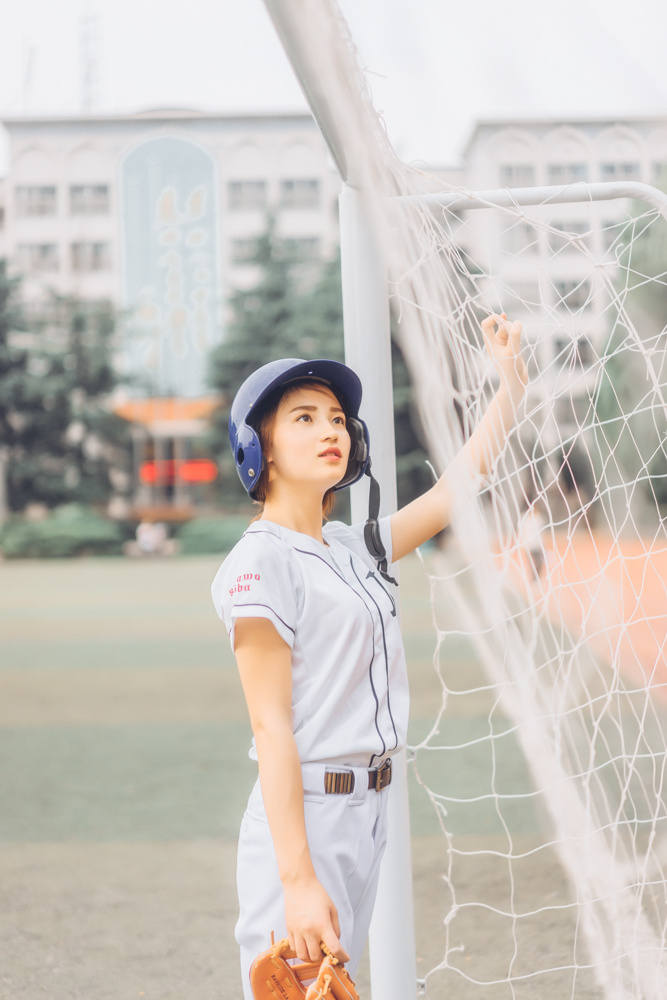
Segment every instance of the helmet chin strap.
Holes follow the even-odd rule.
[[[397,586],[397,581],[387,573],[387,554],[381,536],[378,521],[380,506],[380,489],[379,484],[372,474],[370,456],[365,473],[370,478],[369,497],[369,515],[364,528],[364,537],[366,545],[372,557],[376,560],[379,573],[387,581]]]

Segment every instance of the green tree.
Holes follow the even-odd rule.
[[[636,210],[635,216],[624,228],[617,240],[624,245],[619,254],[619,263],[622,268],[622,283],[619,290],[627,290],[626,308],[640,328],[647,325],[655,332],[663,330],[667,321],[667,222],[662,218],[645,212],[646,205]]]
[[[26,426],[36,415],[37,409],[34,399],[34,379],[29,370],[29,355],[27,350],[16,343],[17,335],[26,328],[24,317],[18,303],[18,280],[8,276],[5,260],[0,260],[0,521],[4,520],[11,505],[12,498],[9,487],[8,479],[15,455],[20,451],[23,434]]]
[[[110,475],[129,466],[129,437],[127,424],[109,411],[108,398],[118,379],[112,365],[115,318],[110,305],[84,303],[72,298],[54,297],[39,321],[28,323],[17,309],[17,281],[8,278],[3,268],[0,284],[0,295],[5,297],[0,309],[0,349],[13,366],[12,378],[4,378],[0,411],[5,449],[5,479],[8,508],[21,511],[30,502],[40,502],[50,507],[69,502],[104,503],[113,491]]]

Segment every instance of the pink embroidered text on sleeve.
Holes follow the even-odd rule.
[[[232,597],[235,593],[250,592],[252,582],[260,580],[260,573],[241,573],[237,578],[235,585],[228,591]]]

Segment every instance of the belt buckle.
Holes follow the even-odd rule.
[[[389,785],[391,780],[391,760],[389,757],[385,762],[381,768],[377,769],[376,775],[375,788],[376,792],[379,792]]]

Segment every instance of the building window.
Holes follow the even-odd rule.
[[[285,179],[280,182],[280,205],[285,208],[318,208],[320,203],[320,183],[317,178],[309,179]]]
[[[593,404],[587,393],[580,395],[568,395],[556,400],[555,417],[557,424],[562,427],[583,428],[590,425],[591,415]]]
[[[652,167],[653,177],[653,182],[658,185],[667,185],[667,161],[659,162],[654,162]]]
[[[32,216],[55,215],[57,207],[55,186],[17,186],[15,190],[16,202],[16,212],[18,216]]]
[[[53,272],[59,270],[58,245],[50,243],[39,243],[35,244],[18,244],[17,249],[17,256],[20,269],[27,272]]]
[[[600,166],[601,179],[604,181],[636,181],[640,179],[641,171],[639,162],[603,162]]]
[[[573,250],[579,247],[590,247],[591,230],[586,220],[565,220],[552,222],[551,227],[557,232],[550,232],[548,237],[549,249],[552,253],[558,253],[567,250]],[[578,237],[574,240],[570,239],[573,235]]]
[[[539,253],[539,232],[534,226],[527,222],[523,221],[519,221],[502,231],[502,247],[505,252],[512,255],[522,253],[531,254],[535,254]]]
[[[282,240],[282,245],[287,256],[300,260],[310,259],[318,257],[320,253],[320,241],[319,237],[287,237]]]
[[[245,180],[228,182],[228,205],[231,210],[264,209],[266,205],[267,195],[267,185],[265,180]]]
[[[563,163],[549,164],[547,168],[548,180],[549,184],[561,185],[588,181],[588,165],[585,163],[578,163]]]
[[[3,206],[0,206],[0,230],[1,232],[4,228],[5,222],[5,210]]]
[[[71,269],[76,272],[108,271],[111,266],[110,244],[106,242],[76,242],[71,244]]]
[[[71,185],[70,190],[70,212],[74,215],[88,215],[105,214],[109,212],[109,185]]]
[[[554,282],[554,288],[558,298],[556,304],[558,308],[566,309],[571,312],[577,312],[590,306],[591,302],[591,283],[589,279],[578,280],[563,280]]]
[[[529,310],[541,304],[539,283],[528,279],[513,281],[502,296],[503,302],[503,309],[509,312],[516,310],[523,311]]]
[[[527,164],[504,164],[500,166],[500,183],[502,187],[512,187],[535,186],[535,169],[533,165]]]
[[[589,368],[595,362],[595,352],[590,341],[587,337],[580,337],[575,340],[566,335],[555,337],[554,347],[556,359],[562,366],[581,369]]]
[[[257,250],[258,240],[255,236],[251,238],[239,238],[231,240],[231,260],[233,264],[242,265],[252,263]]]

